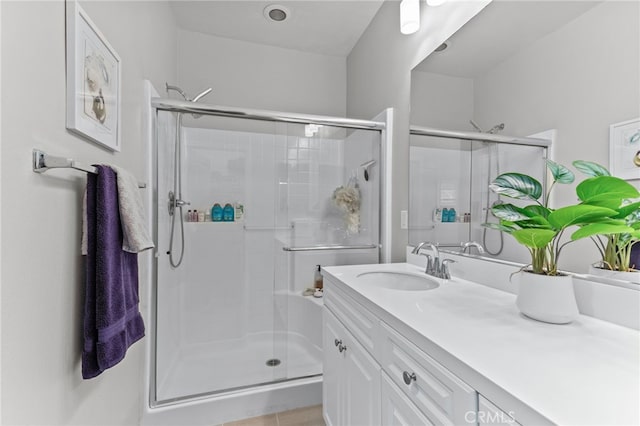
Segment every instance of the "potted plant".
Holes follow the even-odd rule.
[[[560,272],[558,268],[558,261],[564,247],[572,241],[579,239],[580,235],[567,241],[562,238],[566,230],[573,226],[584,226],[591,223],[604,221],[619,214],[616,210],[593,203],[581,203],[553,209],[548,206],[551,191],[556,184],[571,184],[575,179],[575,175],[566,167],[547,159],[547,167],[552,176],[552,182],[544,198],[542,185],[535,178],[519,173],[505,173],[498,176],[490,185],[490,189],[497,194],[515,199],[529,201],[533,203],[522,207],[509,203],[497,205],[492,208],[493,213],[500,219],[500,223],[484,223],[485,227],[496,229],[509,234],[530,251],[531,263],[521,270],[518,276],[520,287],[516,303],[520,311],[527,316],[540,321],[559,324],[571,322],[578,314],[571,276]],[[600,177],[596,177],[600,182],[600,186],[594,183],[589,186],[590,191],[597,188],[603,192],[616,192],[621,182],[604,180]]]
[[[576,161],[572,164],[589,178],[582,182],[577,189],[577,194],[580,200],[585,204],[605,206],[616,211],[616,215],[601,222],[597,222],[585,225],[571,236],[576,239],[589,237],[593,240],[601,255],[600,261],[590,267],[590,274],[631,281],[640,284],[640,265],[631,261],[631,256],[633,245],[640,242],[640,200],[640,193],[632,184],[618,185],[618,192],[601,193],[597,187],[603,179],[612,179],[608,170],[604,167],[596,163],[584,161]]]

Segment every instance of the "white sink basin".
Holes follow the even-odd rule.
[[[372,271],[362,273],[357,275],[358,279],[363,281],[370,285],[388,289],[406,291],[423,291],[435,289],[439,286],[438,282],[426,276],[421,276],[402,272],[390,271]]]

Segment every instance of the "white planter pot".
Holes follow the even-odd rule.
[[[599,268],[596,263],[597,266],[591,265],[589,269],[589,274],[602,277],[619,280],[632,282],[640,285],[640,272],[622,272]]]
[[[516,300],[516,304],[521,313],[535,320],[556,324],[564,324],[572,322],[579,314],[573,287],[572,276],[545,276],[522,271],[516,275],[519,285],[519,292]]]

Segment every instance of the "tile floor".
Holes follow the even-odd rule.
[[[318,406],[306,407],[282,412],[274,414],[251,418],[224,424],[223,426],[326,426],[322,416],[322,405],[316,405]]]

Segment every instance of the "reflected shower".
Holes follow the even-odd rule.
[[[494,126],[489,130],[488,131],[484,131],[473,121],[475,120],[469,120],[470,124],[475,128],[475,130],[481,133],[485,133],[494,134],[500,131],[504,130],[505,126],[503,122]]]

